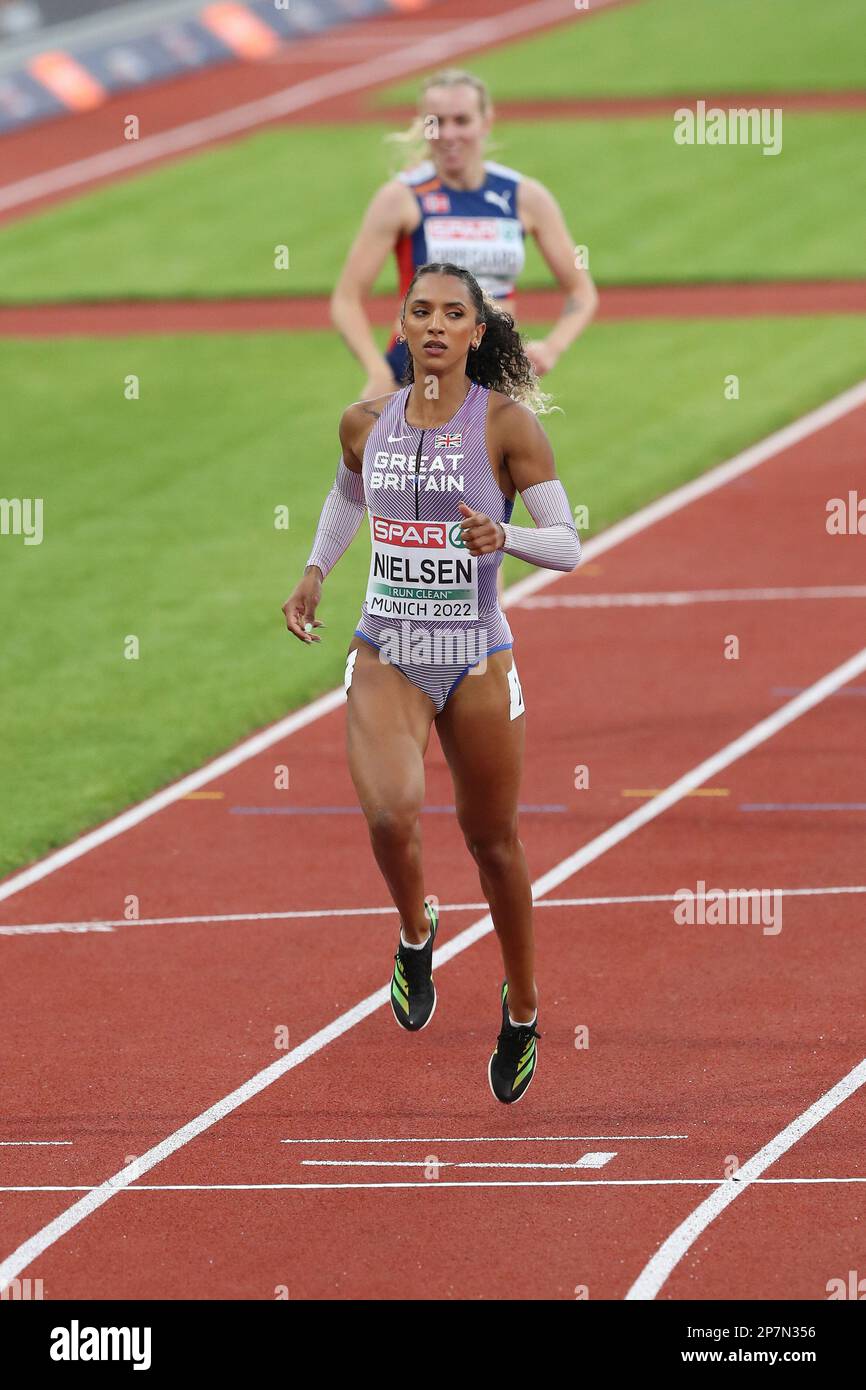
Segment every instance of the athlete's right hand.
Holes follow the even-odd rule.
[[[311,623],[314,628],[324,626],[323,622],[315,619],[315,612],[321,599],[322,585],[317,575],[312,573],[302,577],[292,593],[282,607],[288,631],[304,642],[320,642],[321,638],[305,631],[305,624]]]

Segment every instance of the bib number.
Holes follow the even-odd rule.
[[[510,720],[514,719],[524,712],[525,708],[522,689],[515,665],[513,663],[511,669],[507,672],[510,691]]]
[[[359,648],[356,647],[348,654],[345,671],[344,680],[344,688],[347,693],[352,681],[355,662],[356,661]]]
[[[400,521],[370,515],[372,551],[366,598],[366,609],[371,616],[433,621],[449,618],[469,620],[478,618],[478,565],[463,543],[460,522],[422,521]]]

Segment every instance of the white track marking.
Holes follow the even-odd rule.
[[[0,901],[8,898],[131,828],[209,782],[215,780],[274,744],[345,704],[345,691],[340,687],[327,693],[197,770],[32,866],[14,875],[0,885]]]
[[[533,895],[540,896],[555,887],[659,816],[679,801],[691,790],[705,782],[786,727],[823,700],[834,690],[866,671],[866,647],[740,736],[682,776],[662,792],[610,827],[534,882],[532,886]],[[476,939],[485,934],[490,917],[488,917],[442,946],[437,953],[442,964],[451,957],[452,950],[467,934],[476,933]]]
[[[533,4],[521,4],[490,19],[474,21],[436,36],[428,35],[395,51],[295,84],[267,96],[173,128],[124,147],[116,147],[0,187],[0,211],[8,210],[48,195],[112,175],[123,174],[158,159],[185,152],[252,129],[334,97],[382,84],[391,79],[404,78],[415,69],[431,69],[458,53],[486,47],[556,20],[580,18],[580,12],[567,14],[561,0],[540,0]],[[594,0],[594,13],[616,0]]]
[[[217,1192],[303,1190],[360,1190],[417,1188],[424,1189],[466,1187],[624,1187],[717,1186],[719,1177],[707,1178],[597,1179],[529,1179],[440,1181],[435,1179],[421,1181],[302,1183],[281,1182],[267,1183],[201,1184],[150,1184],[128,1185],[117,1190],[121,1192]],[[866,1184],[866,1177],[822,1177],[818,1178],[758,1178],[752,1181],[756,1185]],[[93,1193],[100,1189],[82,1185],[74,1186],[47,1185],[35,1186],[0,1186],[0,1192],[78,1192]]]
[[[586,1155],[579,1160],[570,1162],[469,1161],[439,1160],[430,1156],[426,1159],[406,1160],[320,1160],[306,1159],[300,1161],[303,1166],[370,1168],[392,1167],[411,1168],[423,1168],[433,1160],[438,1168],[448,1167],[457,1168],[486,1169],[571,1170],[581,1168],[598,1168],[617,1155],[613,1153],[602,1154]]]
[[[51,924],[23,924],[0,927],[0,935],[11,936],[20,936],[38,934],[54,934],[58,933],[75,934],[81,934],[93,932],[113,934],[115,930],[114,926],[100,923],[55,923]]]
[[[21,1140],[17,1141],[0,1141],[0,1147],[25,1146],[64,1146],[71,1145],[73,1141],[32,1141]]]
[[[607,593],[582,593],[535,597],[527,597],[520,606],[526,608],[555,608],[562,607],[589,608],[676,607],[704,603],[826,599],[866,599],[866,586],[851,585],[790,588],[729,589],[657,592]]]
[[[391,984],[380,988],[301,1044],[274,1062],[92,1190],[18,1247],[0,1266],[0,1291],[36,1258],[117,1193],[295,1067],[330,1044],[388,1002]],[[660,794],[614,825],[530,885],[534,896],[541,896],[675,805],[687,792],[768,739],[824,699],[832,691],[866,670],[865,648],[682,777]],[[433,969],[440,967],[494,930],[490,912],[438,949],[433,954]]]
[[[326,919],[347,917],[396,915],[397,909],[391,905],[371,908],[343,908],[236,914],[150,918],[136,919],[113,919],[106,922],[23,924],[0,926],[0,935],[22,935],[59,932],[80,933],[91,931],[112,933],[116,927],[132,929],[141,926],[162,925],[216,924],[250,921],[276,921],[298,919]],[[675,893],[552,899],[541,899],[532,905],[538,908],[587,907],[657,903],[680,901]],[[866,886],[825,886],[812,888],[774,889],[783,897],[813,896],[866,893]],[[484,902],[449,904],[440,903],[440,912],[482,911],[488,906]]]
[[[654,1298],[693,1243],[722,1211],[755,1181],[767,1181],[759,1177],[765,1170],[866,1082],[866,1059],[864,1059],[738,1169],[736,1183],[729,1180],[721,1183],[670,1235],[651,1258],[626,1294],[626,1300],[650,1300]]]
[[[432,1144],[455,1143],[565,1142],[644,1140],[687,1140],[687,1135],[678,1134],[666,1135],[613,1135],[609,1135],[523,1136],[490,1136],[418,1138],[414,1137],[338,1138],[301,1138],[281,1139],[282,1144],[341,1144],[346,1143],[369,1144],[394,1144],[417,1143]]]
[[[345,703],[345,689],[340,686],[184,778],[0,884],[0,901],[4,900],[125,831],[288,736]],[[693,502],[706,495],[866,403],[865,380],[750,448],[608,529],[583,547],[584,561],[611,549]],[[509,587],[502,597],[502,607],[508,607],[562,577],[562,572],[540,571]]]
[[[866,381],[862,381],[824,404],[725,462],[709,470],[582,544],[582,566],[604,553],[759,465],[763,462],[829,425],[866,403]],[[539,570],[509,587],[503,598],[502,607],[521,604],[525,597],[547,587],[563,577],[561,571]]]

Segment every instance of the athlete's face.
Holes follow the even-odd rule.
[[[438,171],[445,176],[461,174],[483,157],[484,144],[492,123],[492,113],[482,114],[479,93],[469,85],[460,84],[453,86],[431,86],[423,97],[423,112],[429,153]]]
[[[486,325],[476,322],[476,311],[465,283],[454,275],[426,274],[418,278],[407,301],[402,327],[414,364],[416,380],[443,370],[465,360],[471,348],[480,344]]]

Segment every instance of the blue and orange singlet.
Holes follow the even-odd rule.
[[[457,189],[446,184],[430,159],[397,176],[411,189],[419,205],[421,221],[413,233],[402,235],[395,246],[401,302],[418,267],[429,262],[451,262],[469,270],[492,298],[506,300],[513,297],[515,282],[525,263],[524,230],[517,214],[516,201],[521,175],[512,168],[490,161],[484,161],[485,182],[477,189]],[[394,332],[385,355],[398,383],[409,356],[405,343],[398,343]]]

